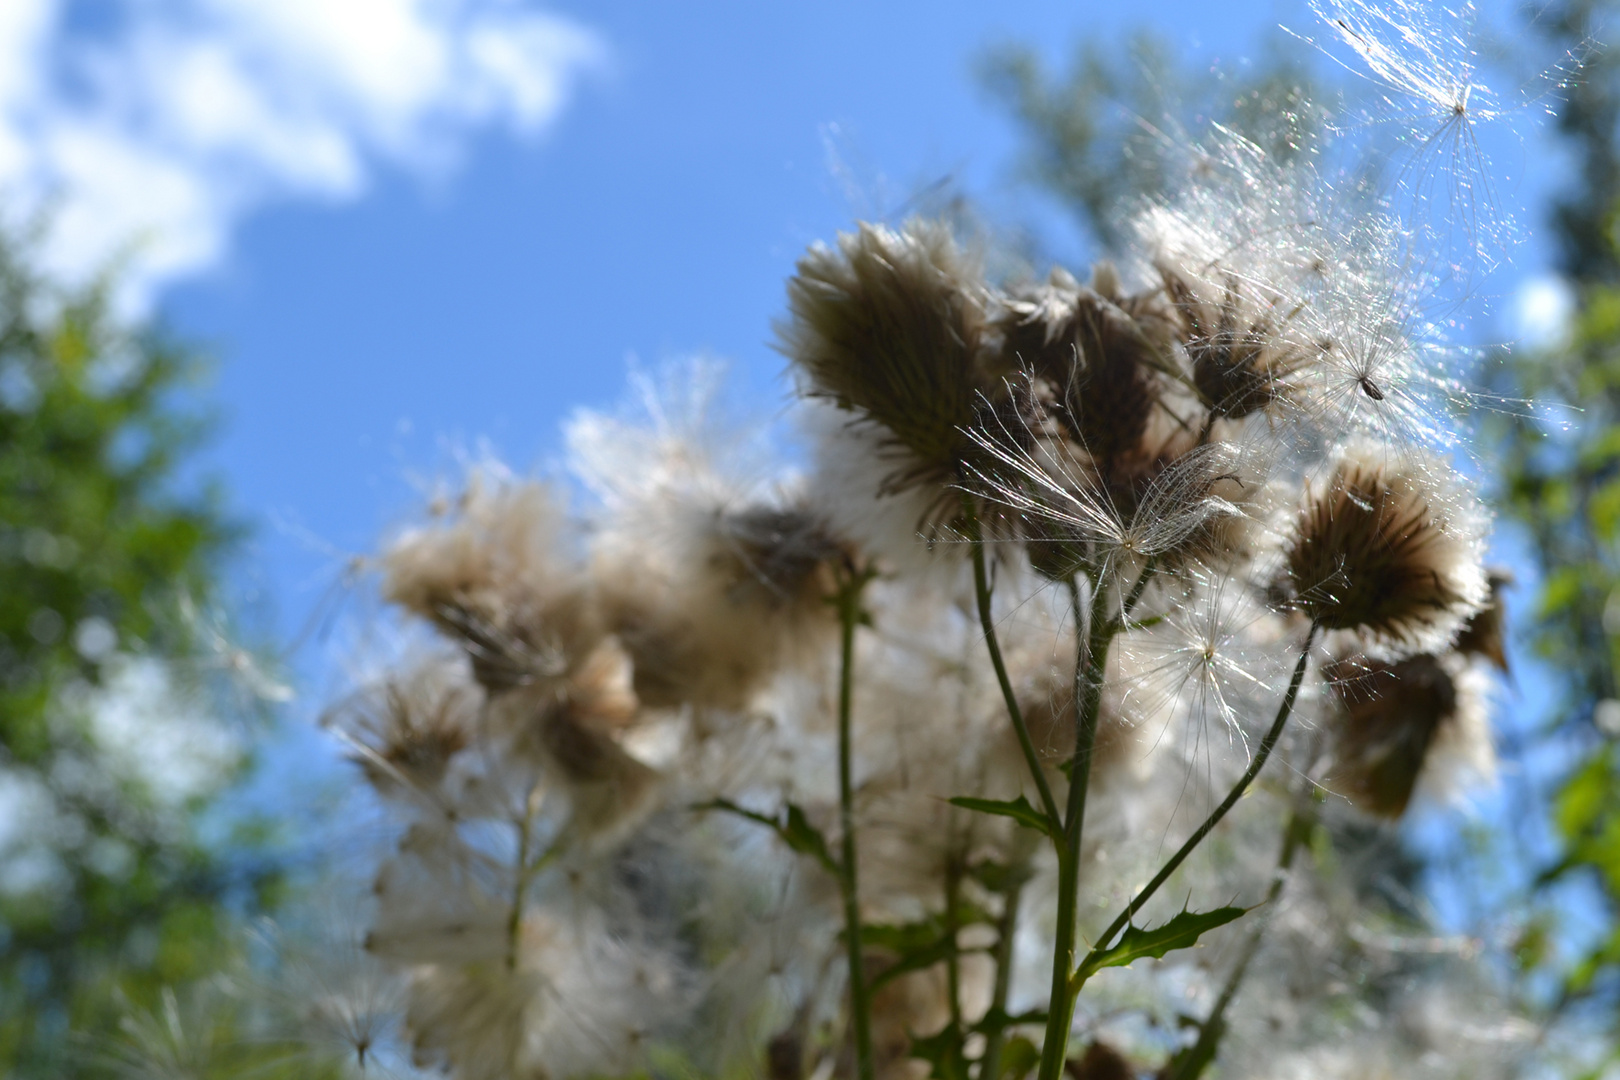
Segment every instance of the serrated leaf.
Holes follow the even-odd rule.
[[[749,810],[727,799],[716,798],[711,801],[694,805],[692,809],[696,811],[719,810],[770,827],[792,851],[812,857],[832,874],[838,877],[841,873],[838,863],[834,859],[822,834],[810,823],[800,807],[789,802],[779,817],[772,816]]]
[[[1161,958],[1171,951],[1192,947],[1204,933],[1241,918],[1250,909],[1230,906],[1206,912],[1184,911],[1159,927],[1146,929],[1128,926],[1114,946],[1088,956],[1071,979],[1071,985],[1078,987],[1103,967],[1126,966],[1141,958]]]
[[[955,797],[948,800],[951,804],[961,808],[992,815],[1009,817],[1023,825],[1041,832],[1054,839],[1058,838],[1056,828],[1045,814],[1031,805],[1021,794],[1015,801],[991,800],[967,797]]]

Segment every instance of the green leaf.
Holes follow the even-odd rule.
[[[1022,1036],[1017,1036],[1007,1042],[1003,1049],[1000,1075],[996,1080],[1020,1080],[1027,1075],[1038,1065],[1040,1058],[1040,1051],[1030,1039]]]
[[[1054,839],[1059,839],[1058,829],[1043,812],[1032,806],[1021,794],[1016,800],[1008,801],[960,797],[950,798],[950,803],[961,808],[987,814],[1012,818],[1020,824],[1039,831]]]
[[[727,799],[717,798],[708,802],[692,805],[694,811],[718,810],[770,827],[792,851],[810,856],[835,876],[841,876],[841,871],[821,833],[811,824],[801,808],[789,802],[778,817],[749,810]]]
[[[946,937],[941,937],[921,948],[916,949],[902,956],[898,962],[870,980],[870,988],[874,990],[910,972],[922,970],[947,960],[958,952],[955,942]]]
[[[1114,946],[1088,956],[1071,979],[1071,984],[1077,987],[1102,968],[1128,965],[1141,958],[1161,958],[1171,951],[1192,947],[1204,933],[1236,920],[1248,912],[1248,908],[1230,906],[1202,913],[1185,910],[1163,925],[1152,929],[1142,929],[1129,925]]]
[[[964,1048],[963,1033],[953,1024],[947,1024],[941,1031],[933,1035],[924,1037],[912,1036],[909,1053],[911,1057],[927,1061],[932,1067],[930,1073],[931,1080],[968,1080],[968,1071]]]
[[[861,928],[862,941],[865,946],[886,949],[896,954],[897,962],[872,979],[871,985],[874,989],[908,972],[922,970],[944,961],[958,953],[954,932],[942,913],[918,921],[901,924],[868,924]],[[957,906],[954,931],[973,924],[992,922],[988,912],[974,904],[963,902]]]
[[[984,859],[968,867],[968,875],[990,892],[1000,895],[1006,895],[1029,880],[1033,875],[1033,870],[1027,863],[1021,862],[1009,865],[990,859]]]
[[[1000,1009],[992,1008],[976,1023],[972,1026],[971,1031],[989,1034],[1011,1027],[1025,1025],[1044,1025],[1048,1017],[1044,1010],[1030,1010],[1017,1014],[1009,1014]]]
[[[781,836],[791,849],[800,854],[811,856],[836,875],[840,871],[821,832],[811,824],[801,808],[790,802],[785,809],[785,820],[779,828]]]

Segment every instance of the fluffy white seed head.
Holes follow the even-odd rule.
[[[473,470],[455,508],[445,520],[406,530],[383,554],[384,597],[433,623],[465,648],[479,682],[495,693],[563,677],[592,650],[601,633],[586,583],[569,557],[572,545],[564,509],[556,495],[539,483],[520,481],[488,468]]]

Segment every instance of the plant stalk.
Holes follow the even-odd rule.
[[[954,848],[948,856],[945,871],[945,897],[944,928],[951,947],[946,956],[947,986],[950,1022],[959,1034],[964,1028],[961,1000],[960,966],[957,950],[960,929],[958,922],[963,867],[961,858],[955,853]]]
[[[1087,958],[1092,959],[1105,950],[1135,914],[1159,889],[1243,796],[1272,753],[1293,710],[1306,670],[1318,627],[1313,623],[1308,633],[1289,685],[1272,726],[1267,732],[1248,768],[1226,797],[1173,856],[1165,864],[1150,882],[1143,887],[1103,933]],[[1083,962],[1070,979],[1072,990],[1077,992],[1085,980],[1080,976],[1087,966]]]
[[[1107,590],[1100,582],[1093,585],[1088,621],[1076,579],[1070,579],[1069,586],[1078,639],[1086,641],[1076,663],[1074,698],[1076,730],[1075,750],[1070,765],[1070,780],[1059,865],[1058,908],[1047,1024],[1039,1073],[1040,1080],[1057,1080],[1063,1071],[1076,994],[1070,988],[1069,972],[1074,968],[1079,875],[1085,811],[1107,654],[1118,623],[1106,617]],[[1133,593],[1138,598],[1152,567],[1147,568]]]
[[[1018,914],[1025,877],[1021,872],[1008,885],[1003,894],[1003,908],[997,923],[997,939],[994,953],[995,973],[989,1014],[1005,1020],[1011,985],[1013,956]],[[988,1031],[984,1050],[980,1059],[979,1080],[998,1080],[1001,1069],[1001,1059],[1007,1028],[1005,1023]]]
[[[516,970],[526,889],[531,876],[530,860],[530,846],[532,842],[533,820],[540,791],[537,785],[531,788],[525,797],[523,818],[518,822],[518,850],[511,908],[508,914],[507,933],[507,954],[506,961],[508,970]]]
[[[852,769],[852,718],[855,632],[862,619],[861,595],[871,575],[866,571],[847,568],[835,597],[841,628],[841,654],[838,713],[838,753],[841,841],[839,882],[842,895],[849,971],[850,1005],[859,1080],[874,1080],[875,1072],[871,1030],[870,991],[864,967],[858,894],[857,850]]]
[[[965,517],[973,562],[977,608],[986,646],[1007,708],[1029,771],[1038,791],[1042,807],[1049,820],[1054,836],[1060,832],[1063,819],[1046,777],[1011,684],[1001,652],[994,624],[991,602],[992,590],[989,582],[981,526],[969,499],[964,495]],[[1062,845],[1054,839],[1054,846],[1061,850]]]
[[[1164,1075],[1166,1080],[1197,1080],[1214,1059],[1225,1030],[1224,1016],[1246,976],[1247,971],[1263,942],[1268,919],[1253,930],[1240,957],[1209,1014],[1199,1026],[1199,1035],[1194,1045],[1181,1054]],[[1315,823],[1315,813],[1295,807],[1285,825],[1283,842],[1276,872],[1263,904],[1268,908],[1277,901],[1286,885],[1288,872],[1300,846],[1305,843]]]

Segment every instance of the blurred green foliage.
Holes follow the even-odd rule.
[[[1551,210],[1560,272],[1574,291],[1575,313],[1566,343],[1511,356],[1504,389],[1519,397],[1568,406],[1567,414],[1548,418],[1543,411],[1498,422],[1503,506],[1527,535],[1542,578],[1530,640],[1560,684],[1561,695],[1540,738],[1561,755],[1566,765],[1553,796],[1552,820],[1561,851],[1536,882],[1544,890],[1579,882],[1596,891],[1602,911],[1599,925],[1573,956],[1545,942],[1547,914],[1533,921],[1521,961],[1531,970],[1552,973],[1556,987],[1550,1018],[1592,1004],[1613,1038],[1620,1036],[1612,1008],[1620,998],[1620,751],[1620,501],[1620,173],[1620,54],[1594,51],[1558,115],[1558,133],[1575,166]],[[1577,51],[1610,36],[1617,7],[1611,0],[1570,0],[1540,10],[1538,21],[1553,51]]]
[[[106,285],[65,290],[38,274],[26,239],[0,237],[0,1074],[21,1078],[99,1074],[91,1050],[133,1010],[158,1008],[163,987],[214,972],[232,952],[234,912],[252,911],[271,900],[279,878],[250,842],[227,857],[200,841],[196,813],[246,763],[225,723],[204,710],[215,772],[166,792],[161,777],[173,745],[131,732],[124,747],[110,748],[97,709],[206,709],[221,661],[196,613],[214,610],[222,559],[235,535],[212,492],[185,478],[186,457],[205,428],[187,403],[203,367],[195,353],[149,328],[126,329],[111,314]],[[116,697],[144,684],[117,676],[134,670],[168,694],[157,701],[123,702]]]

